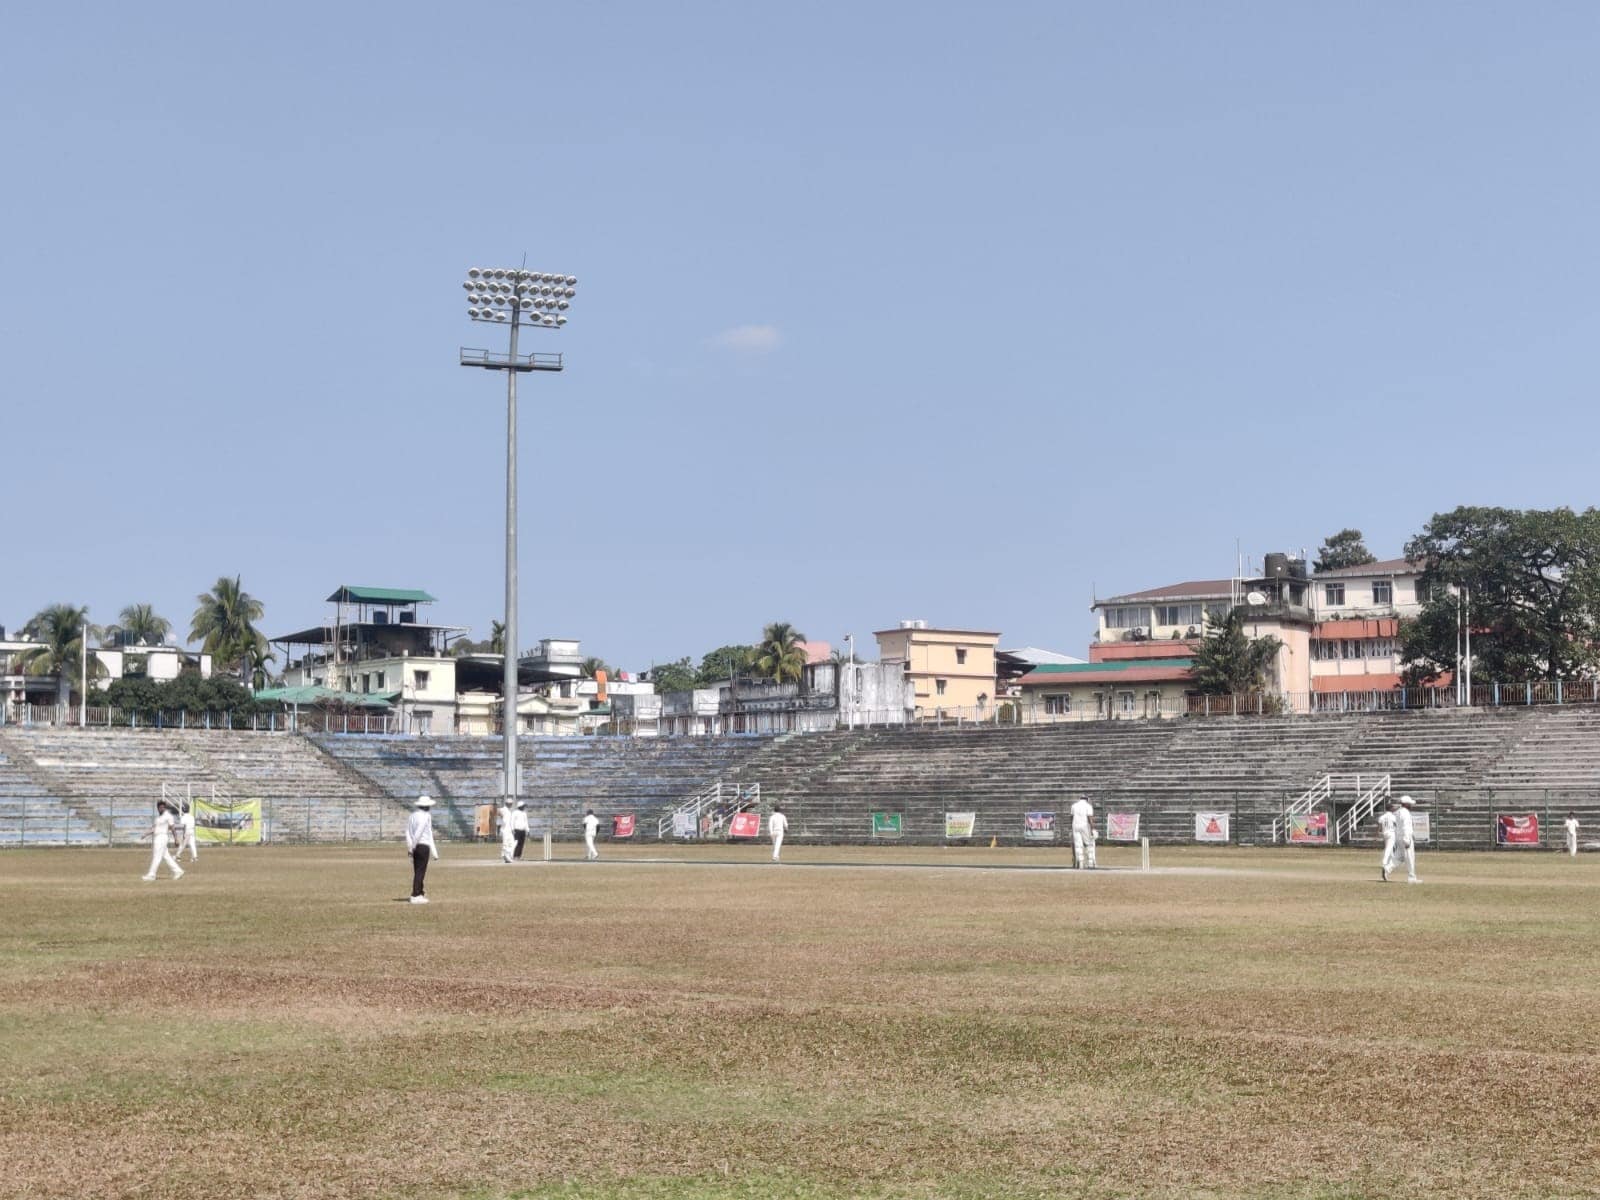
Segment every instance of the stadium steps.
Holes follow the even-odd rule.
[[[0,805],[0,846],[45,845],[104,845],[107,839],[106,823],[98,811],[75,800],[57,796],[34,766],[25,744],[4,731],[0,731]]]

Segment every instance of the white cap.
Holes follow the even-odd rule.
[[[1399,803],[1404,806],[1409,807],[1413,807],[1413,799],[1408,795],[1402,795],[1399,799]]]
[[[432,800],[428,795],[424,794],[418,797],[414,804],[415,808],[430,808],[434,805]]]

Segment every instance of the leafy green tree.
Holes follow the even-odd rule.
[[[202,651],[211,654],[214,662],[235,672],[241,680],[248,680],[254,647],[266,652],[266,638],[255,627],[254,622],[261,618],[264,610],[262,604],[242,589],[240,578],[219,577],[211,591],[197,596],[197,607],[192,617],[189,641],[200,641]]]
[[[1327,538],[1319,549],[1313,567],[1314,573],[1364,565],[1378,561],[1365,545],[1362,533],[1359,529],[1347,528]]]
[[[174,680],[162,681],[133,677],[113,681],[106,690],[106,703],[125,714],[136,713],[142,717],[153,718],[156,713],[174,714],[181,711],[193,714],[232,712],[245,715],[268,707],[257,702],[241,684],[229,677],[217,676],[207,680],[195,675],[183,675]]]
[[[61,603],[48,606],[33,617],[23,627],[24,637],[41,643],[22,652],[16,659],[23,674],[35,676],[57,675],[57,704],[64,706],[70,701],[73,684],[83,667],[85,625],[91,638],[99,636],[99,628],[87,622],[88,608]],[[91,653],[88,665],[89,678],[105,675],[105,669]]]
[[[120,612],[118,623],[108,626],[105,632],[106,639],[116,646],[127,647],[141,644],[158,645],[162,644],[171,630],[170,622],[156,613],[152,605],[139,603],[127,606]]]
[[[695,687],[710,687],[727,682],[731,679],[750,672],[754,657],[754,646],[729,644],[709,652],[702,657],[696,676]]]
[[[1418,617],[1402,624],[1400,638],[1408,682],[1424,682],[1455,668],[1456,642],[1467,611],[1451,590],[1465,589],[1469,600],[1474,676],[1485,681],[1516,682],[1538,678],[1563,679],[1588,674],[1600,660],[1600,510],[1524,510],[1463,505],[1448,513],[1435,514],[1421,533],[1406,544],[1406,558],[1425,564],[1420,583],[1429,598]]]
[[[649,673],[657,694],[688,691],[698,686],[697,677],[688,657],[663,664],[654,665],[650,668]]]
[[[1200,693],[1212,695],[1246,694],[1263,690],[1268,673],[1281,645],[1279,639],[1273,636],[1251,639],[1244,632],[1244,613],[1240,608],[1220,617],[1207,613],[1205,634],[1195,651],[1192,678],[1194,686]]]
[[[761,641],[757,646],[751,670],[757,677],[775,682],[799,682],[806,664],[805,636],[786,622],[776,622],[766,626]]]
[[[598,672],[604,671],[610,680],[615,678],[615,671],[602,659],[598,657],[585,657],[582,662],[580,668],[580,673],[583,678],[591,679],[596,678]]]

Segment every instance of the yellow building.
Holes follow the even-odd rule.
[[[923,621],[903,621],[899,628],[875,632],[882,663],[900,662],[913,685],[917,717],[959,714],[978,718],[991,711],[996,694],[996,650],[999,632],[928,628]]]

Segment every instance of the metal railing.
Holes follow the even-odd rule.
[[[706,838],[716,836],[734,813],[761,808],[761,791],[759,783],[744,785],[734,783],[725,785],[720,780],[691,797],[658,820],[657,839],[665,840],[670,834],[674,837]],[[686,824],[692,832],[685,834],[678,830]]]
[[[1349,840],[1358,826],[1370,815],[1379,804],[1387,801],[1392,793],[1392,778],[1387,773],[1368,789],[1360,794],[1354,804],[1335,821],[1333,840],[1334,844],[1341,844]]]
[[[1290,818],[1309,813],[1318,805],[1331,799],[1333,791],[1333,783],[1331,775],[1325,775],[1286,806],[1282,814],[1271,823],[1271,840],[1275,844],[1285,839]]]

